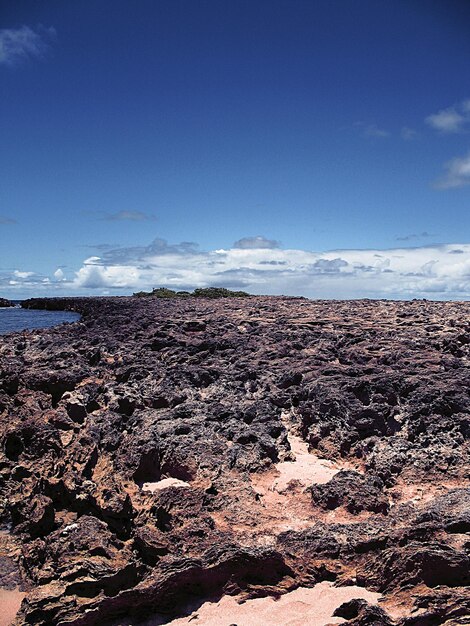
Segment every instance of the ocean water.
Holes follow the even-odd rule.
[[[22,309],[18,307],[12,307],[6,308],[0,307],[0,335],[16,331],[45,328],[55,326],[64,322],[72,322],[76,321],[81,317],[77,313],[62,311],[46,311],[40,310]]]

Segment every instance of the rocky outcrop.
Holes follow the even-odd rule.
[[[98,309],[96,299],[75,297],[52,297],[50,298],[32,298],[21,301],[21,307],[27,309],[31,309],[57,311],[75,311],[85,314],[89,311]]]
[[[355,471],[347,471],[343,470],[334,476],[328,483],[324,484],[314,485],[311,489],[312,499],[314,503],[319,505],[326,509],[335,509],[343,505],[350,513],[358,513],[362,511],[369,511],[386,514],[390,508],[388,499],[384,491],[384,483],[378,478],[372,478]]]
[[[82,318],[74,324],[0,337],[0,587],[18,587],[26,593],[16,625],[82,625],[135,623],[150,616],[170,619],[184,611],[185,602],[228,594],[244,599],[273,596],[328,580],[340,586],[356,584],[383,595],[379,606],[355,599],[338,608],[337,614],[353,624],[451,624],[468,616],[470,497],[468,479],[470,304],[462,303],[360,301],[348,302],[315,302],[302,299],[256,297],[221,301],[201,298],[65,298],[26,301],[23,306],[78,311]],[[298,437],[329,471],[308,475],[310,465],[303,465],[302,479],[274,488],[284,466],[304,460],[293,443]]]
[[[0,298],[0,308],[5,307],[10,307],[14,306],[11,302],[10,300],[4,298]]]

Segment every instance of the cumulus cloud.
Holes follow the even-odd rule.
[[[25,279],[32,277],[36,273],[29,271],[23,271],[15,270],[13,273],[13,274],[16,278]]]
[[[430,126],[439,132],[444,134],[453,133],[460,133],[465,131],[467,126],[470,122],[470,100],[466,100],[458,104],[444,109],[443,109],[436,113],[432,114],[425,118],[425,122]]]
[[[57,281],[61,281],[65,280],[65,275],[62,269],[60,268],[58,268],[54,273],[54,277]]]
[[[445,172],[443,176],[435,182],[435,187],[441,189],[459,188],[470,184],[470,151],[466,156],[454,158],[444,165]]]
[[[140,282],[145,269],[131,266],[111,266],[101,265],[101,259],[98,257],[90,257],[84,261],[83,266],[79,269],[73,282],[76,287],[91,289],[99,289],[107,287],[120,290],[125,289],[131,289]]]
[[[261,236],[256,236],[252,237],[245,237],[237,241],[233,245],[233,247],[239,249],[274,249],[280,247],[280,242],[275,240],[271,240]]]
[[[41,25],[34,28],[24,25],[16,29],[4,29],[0,30],[0,65],[15,66],[29,59],[43,56],[49,47],[49,43],[56,33],[55,29],[51,27],[46,28]]]

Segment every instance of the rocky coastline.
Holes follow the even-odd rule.
[[[0,589],[17,596],[12,618],[16,626],[162,624],[190,616],[197,605],[203,617],[205,600],[257,602],[309,592],[323,585],[346,592],[325,624],[420,626],[470,623],[470,490],[468,481],[470,418],[470,302],[318,301],[278,297],[168,299],[123,297],[34,299],[23,303],[22,307],[77,311],[81,321],[39,331],[25,331],[0,337]]]
[[[10,300],[4,298],[0,298],[0,308],[3,308],[10,307],[14,306]]]

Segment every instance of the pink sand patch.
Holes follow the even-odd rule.
[[[321,484],[328,483],[331,479],[339,470],[333,463],[327,460],[321,459],[314,455],[309,453],[307,444],[300,437],[290,434],[289,439],[292,451],[295,455],[295,461],[278,463],[275,467],[279,474],[273,484],[272,488],[281,493],[286,490],[290,482],[294,480],[306,487],[314,483]]]
[[[26,594],[27,593],[22,592],[17,589],[12,590],[0,589],[0,626],[10,626],[15,619],[16,615],[20,608],[21,603]]]
[[[169,487],[190,487],[189,483],[180,480],[175,478],[165,478],[159,481],[155,482],[148,482],[143,484],[142,490],[145,491],[153,492],[165,489]]]
[[[289,593],[282,595],[277,601],[270,597],[254,599],[241,604],[237,603],[236,598],[229,596],[224,596],[217,602],[206,602],[186,617],[173,620],[168,623],[174,626],[183,626],[188,624],[204,626],[229,626],[235,624],[239,626],[310,626],[323,626],[328,623],[335,624],[345,623],[344,619],[332,616],[335,609],[343,603],[355,598],[361,598],[375,605],[381,594],[372,592],[357,586],[335,587],[329,582],[322,582],[311,588],[299,588]]]

